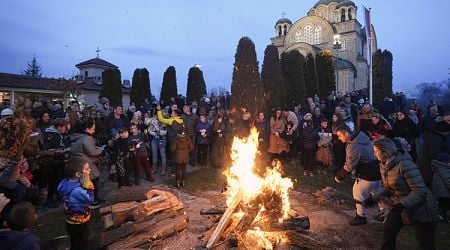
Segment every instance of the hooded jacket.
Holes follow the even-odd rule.
[[[347,143],[346,148],[346,158],[345,163],[343,167],[346,172],[351,173],[354,169],[356,176],[362,179],[370,181],[376,181],[381,179],[380,172],[378,167],[378,163],[374,155],[373,147],[369,138],[365,133],[361,132],[357,132],[356,134],[352,135],[351,140]]]
[[[40,249],[40,239],[29,231],[27,230],[19,231],[13,230],[5,229],[0,231],[0,235],[1,249],[21,250],[23,249],[32,250],[36,250]]]
[[[90,206],[94,201],[93,186],[89,185],[89,190],[82,187],[80,182],[71,181],[66,178],[59,185],[57,190],[63,197],[64,205],[66,212],[66,221],[70,224],[81,224],[89,221],[90,217]]]
[[[81,155],[79,154],[84,155],[88,157],[91,170],[90,178],[92,179],[100,176],[100,172],[98,168],[95,163],[97,157],[100,156],[103,150],[102,148],[96,147],[95,139],[91,136],[86,134],[76,133],[70,134],[71,148],[71,156]]]
[[[183,119],[179,116],[175,116],[168,118],[164,118],[161,111],[159,111],[161,110],[157,111],[157,115],[158,119],[162,124],[167,125],[169,126],[167,132],[167,139],[169,142],[173,142],[176,141],[177,135],[180,128],[183,127]]]

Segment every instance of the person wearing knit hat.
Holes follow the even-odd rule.
[[[6,108],[2,110],[1,113],[1,118],[10,116],[14,116],[14,111],[10,108]]]
[[[311,113],[307,113],[303,116],[303,120],[307,120],[312,118],[312,114]]]

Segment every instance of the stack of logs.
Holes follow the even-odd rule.
[[[310,227],[309,217],[301,217],[298,212],[291,209],[289,213],[289,218],[281,221],[278,219],[282,217],[282,206],[280,196],[275,193],[260,194],[250,202],[244,205],[242,200],[243,196],[242,192],[237,194],[228,206],[226,210],[218,209],[202,210],[200,214],[209,216],[213,218],[213,223],[209,227],[208,231],[203,234],[200,245],[209,249],[222,244],[228,244],[228,247],[237,247],[245,249],[250,249],[261,248],[260,241],[268,241],[272,246],[280,245],[297,246],[306,249],[325,249],[329,248],[327,245],[317,241],[308,235],[307,231]],[[255,236],[253,232],[256,228],[262,232],[265,239]],[[222,216],[219,218],[213,216],[218,214]],[[280,242],[280,238],[282,238],[284,242]],[[243,214],[237,212],[242,210]],[[257,220],[258,213],[260,215]]]
[[[183,204],[174,193],[166,190],[158,189],[152,189],[146,193],[147,200],[140,202],[135,201],[118,203],[111,206],[101,208],[100,212],[103,226],[105,230],[100,233],[100,246],[109,249],[126,249],[135,248],[153,241],[163,239],[182,231],[187,227],[189,219],[184,210]]]

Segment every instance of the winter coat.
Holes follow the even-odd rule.
[[[397,119],[394,123],[393,130],[395,137],[401,137],[405,139],[406,139],[409,144],[412,144],[414,139],[418,136],[417,131],[416,125],[414,123],[411,119],[405,117],[402,121]]]
[[[383,119],[380,119],[377,124],[372,124],[372,126],[369,133],[370,135],[370,139],[373,140],[378,139],[384,137],[388,137],[386,136],[390,135],[390,127],[388,123]]]
[[[63,197],[65,210],[67,216],[66,221],[71,224],[80,224],[89,221],[91,211],[90,206],[94,201],[94,196],[93,189],[86,189],[82,187],[80,181],[71,181],[66,178],[58,184],[58,191]]]
[[[437,131],[433,130],[434,131],[425,131],[423,134],[423,142],[422,146],[419,146],[418,151],[418,160],[420,171],[426,183],[429,184],[431,183],[433,175],[431,167],[431,162],[435,157],[439,153],[443,153],[450,154],[450,148],[446,145],[450,140],[449,134],[445,133],[441,133]]]
[[[179,134],[175,143],[171,144],[170,149],[173,155],[173,159],[175,164],[185,164],[189,162],[189,153],[192,149],[192,145],[190,141],[189,136],[185,135],[181,135]]]
[[[167,133],[167,141],[172,142],[176,141],[178,132],[183,126],[183,120],[180,116],[176,116],[168,118],[164,118],[161,111],[158,111],[157,114],[158,120],[163,124],[168,126]]]
[[[372,110],[367,111],[369,112],[365,112],[361,111],[358,115],[356,122],[356,130],[358,131],[369,132],[372,126],[372,120],[371,120],[374,113]]]
[[[319,140],[319,136],[317,132],[317,130],[313,125],[306,122],[305,122],[302,130],[300,133],[300,138],[299,140],[301,144],[304,149],[314,150],[317,149],[317,143]]]
[[[128,139],[128,143],[131,145],[135,145],[133,153],[134,153],[134,156],[139,157],[148,157],[148,154],[147,149],[145,143],[146,140],[145,139],[144,134],[140,133],[136,134],[138,135],[130,135]]]
[[[107,131],[106,132],[110,133],[112,129],[114,129],[118,130],[123,127],[128,128],[129,128],[130,122],[128,118],[124,115],[122,114],[119,119],[115,118],[113,111],[105,118],[103,126]]]
[[[7,229],[2,229],[4,230],[0,230],[0,235],[1,249],[16,250],[24,250],[22,249],[31,250],[40,250],[40,239],[31,232],[32,231],[27,230],[19,231]]]
[[[258,139],[262,139],[264,141],[260,142],[260,146],[261,144],[261,143],[265,146],[262,148],[267,148],[269,142],[270,132],[269,124],[267,120],[265,119],[261,121],[257,119],[256,119],[254,123],[254,126],[257,130],[259,132]]]
[[[443,162],[436,160],[431,161],[431,165],[433,173],[433,179],[430,187],[434,196],[436,199],[443,198],[450,198],[450,164],[445,162]]]
[[[405,224],[428,223],[426,222],[436,221],[439,212],[437,204],[431,192],[427,187],[416,164],[412,160],[411,156],[402,150],[399,150],[395,155],[385,162],[380,164],[380,170],[382,178],[383,188],[382,194],[392,197],[395,203],[401,203],[404,207],[402,214],[402,219]]]
[[[184,113],[181,116],[182,120],[183,118],[183,123],[185,127],[186,131],[186,134],[190,136],[191,138],[195,136],[196,135],[195,128],[196,124],[198,121],[198,117],[197,115],[192,113],[188,115]]]
[[[70,135],[71,147],[71,156],[84,155],[88,157],[91,170],[90,176],[91,180],[100,176],[100,172],[97,166],[97,162],[98,158],[102,153],[103,149],[98,147],[96,147],[95,140],[92,136],[83,133],[83,134],[78,133],[74,133]]]
[[[271,153],[275,154],[279,154],[285,151],[288,151],[288,145],[286,141],[280,137],[278,136],[277,138],[276,133],[277,133],[281,134],[284,130],[285,129],[286,121],[283,117],[279,117],[281,118],[277,120],[273,117],[271,117],[270,122],[270,136],[268,152]]]
[[[53,158],[49,161],[48,165],[57,166],[61,166],[62,168],[64,163],[68,162],[70,155],[71,148],[70,147],[70,139],[68,135],[62,135],[57,133],[56,129],[52,126],[46,130],[47,134],[47,136],[45,140],[44,141],[44,146],[45,150],[54,149],[58,149],[62,152],[61,153],[55,154]]]
[[[347,143],[346,148],[346,158],[345,163],[343,167],[346,172],[350,173],[354,171],[357,177],[365,180],[372,181],[381,180],[380,174],[377,162],[374,153],[373,147],[369,138],[365,133],[361,132],[356,132],[351,138],[351,140]]]
[[[195,130],[197,134],[196,139],[197,137],[197,144],[209,144],[209,142],[211,134],[211,125],[207,122],[202,123],[200,120],[196,125]],[[204,130],[205,130],[204,135],[206,135],[207,136],[203,136],[201,131]]]

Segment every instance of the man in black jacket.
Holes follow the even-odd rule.
[[[48,189],[47,200],[45,206],[53,208],[58,207],[58,204],[55,200],[54,196],[56,192],[57,187],[59,183],[64,177],[64,172],[65,164],[68,162],[70,153],[70,141],[67,135],[69,122],[62,118],[57,118],[54,122],[52,127],[46,128],[46,134],[47,136],[44,142],[45,144],[45,150],[49,150],[53,149],[56,150],[53,158],[49,160],[47,168],[48,168]]]

